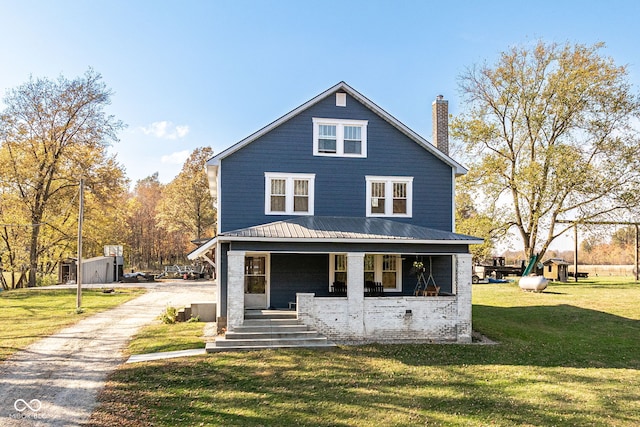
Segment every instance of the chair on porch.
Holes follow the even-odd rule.
[[[365,296],[383,296],[384,292],[384,290],[383,286],[381,282],[365,281],[365,285],[364,288],[365,292]]]
[[[347,292],[347,290],[346,283],[344,282],[339,281],[335,281],[331,287],[330,291],[330,295],[331,294],[335,296],[346,296]]]

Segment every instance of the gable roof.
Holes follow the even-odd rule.
[[[567,266],[571,264],[563,259],[557,258],[552,258],[543,262],[543,265],[546,266],[553,264],[558,265],[565,265]]]
[[[467,173],[467,169],[444,153],[428,141],[412,130],[360,93],[343,81],[330,88],[293,110],[242,140],[214,156],[207,162],[207,166],[212,166],[217,167],[219,161],[239,150],[282,124],[303,111],[311,107],[332,94],[338,91],[343,91],[353,97],[390,124],[455,170],[456,175],[462,175]]]

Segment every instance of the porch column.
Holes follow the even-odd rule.
[[[458,254],[454,255],[455,275],[455,285],[457,300],[457,341],[460,343],[472,343],[472,288],[471,284],[472,270],[472,258],[471,254]]]
[[[236,327],[242,325],[244,321],[244,280],[245,258],[245,251],[228,251],[228,262],[227,269],[228,273],[227,282],[227,326],[228,330],[232,330]]]
[[[347,253],[347,302],[348,324],[349,332],[355,338],[364,338],[364,257],[365,253]]]

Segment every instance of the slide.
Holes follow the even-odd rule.
[[[537,261],[538,257],[538,255],[532,255],[529,262],[522,275],[524,277],[529,275],[533,269]]]

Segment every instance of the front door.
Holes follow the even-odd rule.
[[[245,277],[244,284],[245,288],[244,299],[245,309],[266,309],[268,305],[267,297],[268,279],[268,260],[266,255],[253,255],[245,257]]]

